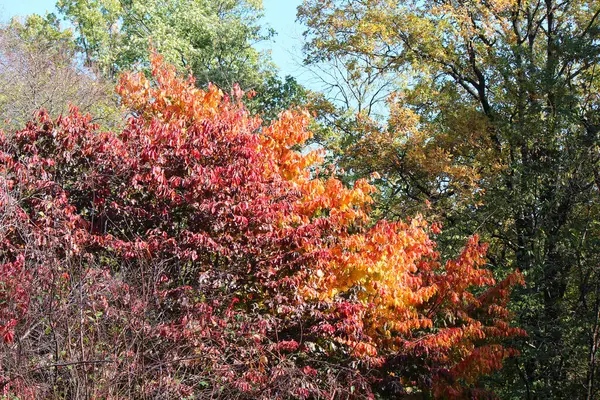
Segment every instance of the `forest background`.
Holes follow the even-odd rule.
[[[407,220],[418,215],[430,222],[443,266],[418,267],[437,276],[452,272],[453,262],[471,272],[464,257],[474,245],[474,234],[489,246],[483,263],[495,280],[483,275],[469,282],[470,291],[430,321],[436,329],[412,321],[423,336],[447,333],[444,329],[459,326],[466,343],[442,351],[441,339],[422,349],[401,353],[397,347],[382,344],[392,328],[377,325],[366,340],[355,338],[346,341],[387,352],[374,385],[366,372],[378,364],[343,364],[359,376],[336,382],[337,367],[314,370],[322,386],[311,381],[312,370],[302,370],[310,383],[292,379],[297,397],[327,395],[392,398],[472,398],[493,393],[504,399],[598,399],[600,390],[597,374],[600,339],[600,128],[597,64],[600,59],[600,2],[579,0],[407,1],[366,0],[246,1],[163,1],[61,0],[56,4],[40,2],[2,3],[4,25],[0,39],[0,104],[6,132],[26,128],[15,147],[6,145],[5,153],[30,151],[32,131],[47,131],[48,117],[41,113],[35,126],[27,124],[38,108],[46,108],[51,118],[69,114],[69,102],[93,116],[91,122],[76,114],[63,126],[89,131],[88,122],[113,131],[122,130],[123,103],[139,123],[173,112],[153,106],[153,97],[135,98],[136,80],[127,71],[141,71],[159,82],[157,90],[188,103],[191,89],[168,73],[166,78],[152,69],[150,45],[164,57],[164,71],[191,72],[197,86],[212,94],[209,82],[232,96],[240,90],[254,94],[244,101],[249,112],[296,138],[286,145],[301,157],[323,148],[324,166],[313,174],[331,174],[337,183],[351,187],[368,179],[376,189],[366,225]],[[487,312],[493,314],[494,340],[502,337],[504,356],[482,355],[476,332],[481,317],[468,302],[485,292],[483,286],[500,287],[500,299],[509,294],[499,282],[517,283],[515,271],[521,271],[526,285],[515,285],[509,305],[499,299]],[[313,117],[303,127],[277,125],[287,109],[306,108]],[[422,299],[410,307],[429,316],[437,306],[426,305],[432,296],[419,292]],[[367,234],[344,219],[339,228],[346,235]],[[183,124],[208,117],[194,113],[173,116]],[[240,124],[221,104],[216,107],[228,124]],[[13,341],[13,327],[4,324],[5,336]],[[242,380],[257,392],[262,383]],[[474,361],[468,374],[463,362],[471,357]],[[308,127],[314,135],[309,138],[298,132]],[[471,255],[478,265],[483,248]],[[114,88],[118,81],[120,100],[115,99]],[[58,385],[55,370],[54,387],[71,393]],[[293,184],[308,184],[296,176]],[[311,168],[308,159],[299,168]],[[342,391],[349,380],[351,392]],[[39,155],[31,153],[32,165]]]

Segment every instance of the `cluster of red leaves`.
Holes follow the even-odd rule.
[[[133,115],[121,133],[102,132],[77,110],[54,121],[44,113],[10,138],[0,137],[0,268],[0,329],[3,336],[0,389],[26,398],[51,396],[106,398],[327,398],[372,397],[376,391],[399,395],[418,390],[457,399],[468,395],[480,376],[500,368],[503,359],[514,352],[501,346],[502,339],[524,333],[510,326],[506,303],[511,287],[522,279],[516,274],[497,284],[483,265],[485,248],[473,237],[459,258],[442,264],[423,220],[393,223],[382,221],[372,226],[367,216],[372,187],[362,180],[349,189],[333,177],[321,178],[314,169],[319,153],[296,150],[309,138],[307,114],[289,110],[268,127],[245,110],[241,91],[226,96],[212,86],[206,92],[195,87],[192,79],[183,80],[157,55],[152,60],[153,83],[141,74],[124,74],[117,91]]]

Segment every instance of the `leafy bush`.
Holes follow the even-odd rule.
[[[311,135],[306,128],[310,118],[302,111],[287,111],[267,127],[244,109],[244,94],[236,89],[228,96],[211,86],[206,92],[195,87],[193,79],[179,79],[174,68],[154,54],[151,81],[141,74],[124,74],[117,89],[132,116],[122,132],[103,132],[75,109],[53,121],[44,110],[26,128],[0,140],[0,332],[2,336],[0,382],[3,393],[28,398],[374,398],[378,393],[393,397],[415,392],[454,398],[477,395],[477,378],[498,369],[514,351],[501,346],[504,338],[525,334],[510,325],[506,304],[511,286],[522,281],[518,272],[497,283],[483,266],[486,247],[472,237],[459,258],[442,263],[430,236],[440,229],[417,218],[403,222],[371,222],[367,216],[373,187],[362,179],[349,189],[333,176],[318,170],[319,151],[298,150]]]

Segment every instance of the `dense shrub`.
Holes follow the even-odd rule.
[[[510,287],[522,279],[517,273],[497,284],[484,265],[485,246],[472,237],[459,258],[443,263],[430,236],[440,229],[417,218],[403,222],[371,222],[367,214],[373,188],[363,180],[348,189],[329,172],[318,171],[319,153],[300,148],[310,135],[306,128],[310,118],[301,111],[286,111],[268,127],[245,110],[239,90],[228,96],[213,87],[206,91],[196,89],[193,80],[178,79],[174,68],[153,57],[153,81],[140,74],[124,74],[117,90],[132,116],[122,133],[103,132],[75,109],[53,121],[43,110],[25,129],[0,138],[0,336],[0,389],[23,398],[361,398],[384,394],[392,398],[415,392],[455,398],[478,395],[477,378],[500,368],[503,360],[515,352],[502,346],[503,338],[525,334],[510,325],[505,307]]]

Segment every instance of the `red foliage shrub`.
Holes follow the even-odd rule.
[[[319,153],[296,150],[309,136],[306,113],[287,111],[269,127],[244,109],[242,92],[225,96],[213,87],[205,92],[178,78],[173,69],[156,56],[153,61],[153,84],[141,75],[124,75],[118,90],[133,115],[122,133],[102,132],[76,109],[54,121],[43,111],[24,130],[0,139],[0,278],[1,390],[27,398],[322,398],[372,397],[374,392],[401,393],[424,391],[440,397],[466,397],[479,377],[501,367],[502,360],[515,352],[502,346],[501,339],[524,333],[510,326],[506,303],[510,287],[522,279],[516,273],[497,285],[488,270],[482,269],[485,249],[474,237],[458,259],[441,264],[426,223],[417,218],[406,223],[380,222],[372,226],[367,216],[372,186],[361,180],[348,189],[333,177],[322,178],[314,168]]]

